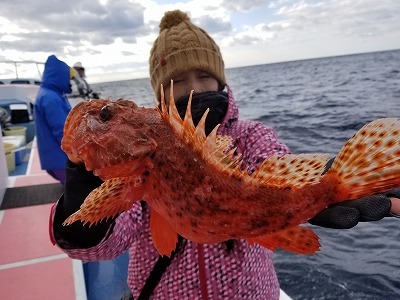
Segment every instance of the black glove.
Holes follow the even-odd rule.
[[[360,222],[376,221],[388,216],[394,216],[390,213],[391,207],[391,202],[390,197],[400,198],[400,189],[396,189],[383,194],[378,194],[367,196],[354,200],[350,200],[335,204],[327,208],[308,221],[310,224],[328,228],[345,229],[351,228],[355,226]],[[334,158],[327,163],[324,173],[329,169],[333,162]]]
[[[391,201],[388,197],[391,192],[387,194],[377,194],[354,200],[350,200],[338,203],[327,208],[308,221],[309,223],[315,225],[328,228],[345,229],[351,228],[357,225],[359,222],[376,221],[390,215]],[[400,189],[397,189],[397,194],[392,196],[393,197],[400,198]]]
[[[94,99],[100,99],[100,97],[98,93],[94,92],[91,91],[91,97]]]
[[[102,180],[91,172],[87,171],[86,170],[84,165],[76,165],[68,160],[66,168],[67,176],[64,195],[59,200],[57,207],[53,225],[54,235],[59,245],[64,249],[73,248],[88,248],[96,245],[105,237],[107,232],[114,222],[115,217],[98,223],[90,227],[88,225],[82,226],[82,222],[76,222],[67,226],[62,225],[66,218],[78,210],[88,194],[94,189],[102,184]]]

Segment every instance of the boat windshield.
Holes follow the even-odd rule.
[[[0,81],[5,81],[6,79],[8,84],[10,80],[16,81],[13,83],[24,83],[23,81],[28,78],[40,82],[41,80],[44,68],[44,63],[33,61],[0,61]]]

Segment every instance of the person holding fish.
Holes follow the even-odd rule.
[[[250,204],[220,196],[219,201],[203,201],[204,194],[219,191],[230,192],[223,183],[219,188],[216,181],[204,187],[215,171],[206,171],[209,166],[187,158],[184,141],[169,139],[179,132],[190,143],[204,141],[203,152],[214,149],[205,159],[217,166],[230,164],[223,172],[231,175],[223,182],[235,181],[239,186],[237,193],[246,193],[241,184],[247,184],[249,190],[254,178],[277,180],[271,174],[259,172],[271,161],[284,157],[292,157],[287,146],[279,140],[274,130],[259,122],[239,120],[239,113],[231,90],[226,82],[224,64],[219,47],[205,31],[191,22],[187,14],[178,10],[166,12],[160,23],[160,32],[152,47],[149,60],[151,84],[160,105],[157,111],[138,107],[130,101],[113,103],[109,100],[88,101],[76,107],[67,122],[63,148],[69,156],[65,193],[52,209],[50,235],[53,242],[72,258],[90,261],[112,259],[130,250],[128,284],[134,299],[279,299],[279,284],[273,265],[271,249],[279,247],[298,253],[314,253],[320,246],[312,232],[296,225],[283,233],[274,231],[262,237],[236,238],[228,229],[224,240],[224,226],[234,225],[239,230],[248,226],[255,230],[268,225],[269,218],[285,224],[302,215],[301,204],[297,213],[268,215],[267,220],[247,220],[254,210]],[[332,228],[350,228],[363,221],[374,221],[398,212],[400,189],[383,194],[377,194],[339,203],[322,210],[326,205],[304,220],[316,225]],[[315,176],[323,178],[322,171],[331,174],[337,164],[329,165],[327,159],[319,157],[309,162],[320,171]],[[113,142],[104,147],[91,143],[108,135],[111,128],[121,134],[113,133]],[[132,121],[122,115],[125,111],[139,112],[130,133],[122,130]],[[118,136],[134,143],[129,150],[120,151],[124,145],[116,146]],[[171,127],[177,129],[175,133],[154,130]],[[171,221],[179,219],[173,228],[167,220],[169,214]],[[218,140],[215,134],[231,138]],[[147,134],[152,134],[159,142],[148,138]],[[213,139],[217,140],[222,146],[214,146]],[[301,238],[296,241],[291,239],[291,234]],[[163,208],[169,208],[168,212],[161,216]],[[396,120],[388,120],[390,124],[398,125]],[[221,159],[216,161],[213,153],[217,153]],[[86,132],[89,123],[96,125]],[[102,157],[102,161],[92,159],[97,156]],[[200,130],[194,129],[190,119]],[[134,169],[132,177],[126,175]],[[335,193],[338,188],[325,193]],[[221,207],[222,200],[228,208]],[[133,160],[124,161],[131,155]],[[170,114],[165,103],[170,105]],[[93,128],[98,134],[93,137]],[[339,155],[336,161],[344,160]],[[302,179],[301,175],[298,182],[300,187]],[[228,142],[234,145],[224,147]]]

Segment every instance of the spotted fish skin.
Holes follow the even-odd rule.
[[[178,234],[190,240],[200,243],[216,243],[232,239],[246,239],[251,243],[258,243],[270,249],[280,248],[299,253],[313,253],[319,249],[318,237],[308,228],[296,225],[304,223],[330,204],[367,195],[373,192],[385,191],[400,185],[400,122],[396,119],[380,119],[366,125],[342,149],[331,168],[326,174],[322,175],[329,156],[325,154],[309,154],[274,156],[267,160],[251,175],[240,167],[240,157],[235,157],[230,149],[230,138],[216,136],[217,127],[207,138],[204,133],[205,116],[195,128],[192,122],[189,103],[185,119],[179,117],[172,96],[168,110],[162,94],[161,108],[156,109],[139,107],[133,102],[126,100],[115,101],[102,99],[82,102],[73,109],[67,119],[62,147],[65,152],[83,160],[87,168],[106,181],[88,196],[80,210],[68,218],[65,225],[79,220],[85,223],[94,224],[132,207],[135,201],[144,200],[152,207],[151,230],[154,243],[161,254],[169,255],[174,248]]]

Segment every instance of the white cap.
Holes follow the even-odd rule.
[[[77,62],[72,66],[75,68],[80,68],[84,69],[84,67],[83,67],[81,62]]]

